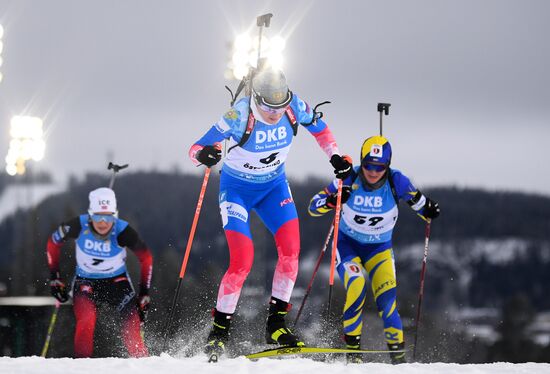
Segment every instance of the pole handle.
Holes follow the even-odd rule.
[[[385,115],[389,115],[389,107],[392,105],[389,103],[378,103],[377,106],[377,111],[381,113],[382,115],[382,111]]]
[[[113,189],[116,177],[116,175],[119,171],[128,167],[130,165],[128,164],[120,165],[109,162],[107,170],[113,170],[113,175],[112,173],[111,179],[109,184],[109,188],[112,189]]]
[[[256,22],[258,27],[268,27],[270,26],[270,22],[273,15],[272,13],[266,13],[268,14],[261,15],[257,17],[257,22]]]

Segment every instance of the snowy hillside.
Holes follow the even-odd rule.
[[[118,358],[98,359],[44,359],[36,357],[18,358],[0,358],[0,374],[7,374],[66,374],[72,373],[85,374],[111,374],[130,373],[134,374],[159,373],[168,373],[225,374],[229,373],[300,374],[315,372],[317,374],[334,374],[344,372],[348,374],[363,374],[367,373],[386,374],[437,374],[441,373],[450,374],[493,374],[523,373],[527,374],[550,373],[550,364],[537,364],[533,363],[519,364],[501,363],[478,365],[466,365],[435,363],[431,364],[407,364],[396,366],[375,363],[358,365],[345,365],[341,363],[329,363],[318,362],[307,359],[292,359],[278,360],[264,359],[253,362],[243,358],[233,359],[222,361],[216,364],[209,364],[201,357],[179,359],[167,356],[142,359],[122,359]]]

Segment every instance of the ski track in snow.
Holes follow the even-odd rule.
[[[9,358],[5,357],[0,357],[0,374],[40,374],[44,373],[53,374],[119,374],[123,373],[142,374],[150,373],[161,374],[191,373],[196,374],[241,374],[250,373],[273,374],[303,374],[308,372],[318,374],[335,374],[339,373],[354,374],[374,373],[379,374],[437,374],[441,373],[450,374],[527,374],[550,373],[550,364],[525,363],[521,364],[502,363],[467,365],[440,363],[422,364],[418,363],[404,364],[396,366],[379,363],[373,363],[346,365],[342,362],[326,363],[303,358],[275,359],[262,359],[255,361],[251,361],[245,358],[227,359],[214,364],[207,363],[205,357],[175,358],[164,354],[160,357],[154,357],[139,359],[105,358],[91,359],[73,359],[69,358],[55,359],[46,359],[38,357]]]

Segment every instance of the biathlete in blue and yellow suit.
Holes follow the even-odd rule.
[[[342,211],[337,246],[337,270],[346,290],[346,300],[344,308],[344,326],[345,340],[348,347],[359,349],[362,326],[362,311],[367,291],[367,278],[371,283],[371,287],[379,313],[384,325],[385,340],[391,350],[404,350],[403,329],[396,302],[396,278],[392,242],[392,233],[398,217],[398,201],[403,200],[424,219],[435,218],[439,215],[439,205],[416,189],[407,177],[399,171],[390,168],[392,151],[391,146],[387,139],[381,136],[373,136],[364,141],[361,151],[361,166],[353,168],[354,172],[343,181],[342,202]],[[337,183],[336,180],[312,198],[309,208],[310,216],[321,216],[336,207]],[[404,353],[392,353],[391,357],[393,363],[405,362]],[[352,354],[347,358],[353,361],[360,361],[360,355]]]
[[[255,75],[252,85],[252,97],[243,97],[201,138],[191,148],[189,152],[191,159],[210,168],[221,159],[221,152],[214,144],[228,138],[228,152],[221,171],[219,202],[222,220],[230,254],[230,265],[220,284],[214,316],[213,327],[208,337],[206,348],[206,354],[221,354],[227,341],[231,317],[235,311],[244,282],[251,269],[254,251],[249,222],[250,211],[255,211],[274,236],[278,253],[278,260],[274,274],[266,330],[267,343],[286,345],[304,345],[286,326],[284,318],[290,307],[289,302],[297,275],[300,246],[299,228],[297,212],[285,174],[284,164],[298,127],[303,126],[314,136],[317,142],[330,159],[337,177],[344,178],[352,172],[352,166],[348,158],[340,156],[333,135],[327,126],[303,100],[289,90],[283,72],[267,69]]]

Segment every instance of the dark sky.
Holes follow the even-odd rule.
[[[238,84],[223,78],[230,52],[228,46],[236,35],[249,29],[256,35],[255,16],[268,12],[275,14],[266,36],[282,35],[287,37],[284,68],[291,89],[312,104],[326,99],[334,102],[323,110],[342,152],[357,158],[363,139],[378,132],[377,102],[392,102],[390,116],[384,119],[384,132],[394,148],[393,166],[403,171],[420,187],[443,185],[550,193],[550,145],[550,29],[548,1],[471,0],[379,1],[264,1],[14,0],[0,0],[0,23],[4,26],[3,80],[0,84],[0,153],[5,156],[7,149],[10,116],[24,114],[42,117],[47,131],[47,152],[39,168],[54,172],[60,179],[89,170],[104,171],[110,151],[117,163],[130,163],[133,170],[170,169],[177,165],[181,170],[199,172],[187,157],[188,147],[208,129],[228,107],[229,97],[223,86]],[[313,174],[330,178],[332,174],[328,161],[307,131],[300,132],[287,163],[288,174],[297,178]]]

